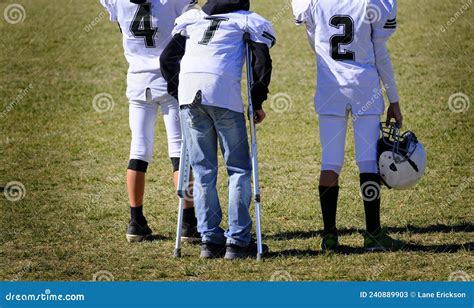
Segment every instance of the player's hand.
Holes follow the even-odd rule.
[[[400,107],[398,102],[396,103],[391,103],[388,109],[387,114],[387,119],[386,121],[387,125],[390,123],[391,119],[395,119],[396,123],[400,126],[398,127],[402,127],[403,122],[403,118]]]
[[[262,123],[266,116],[266,114],[263,109],[259,110],[255,110],[254,116],[255,124],[259,124]]]

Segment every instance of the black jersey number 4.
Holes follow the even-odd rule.
[[[130,29],[131,32],[135,37],[144,39],[145,45],[148,48],[155,48],[156,46],[155,40],[155,36],[158,31],[158,28],[152,28],[151,4],[141,4],[138,8],[134,18],[131,24]]]

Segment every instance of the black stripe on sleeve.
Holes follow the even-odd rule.
[[[274,46],[276,42],[276,38],[272,35],[269,33],[265,31],[264,31],[262,35],[265,39],[266,38],[271,41],[272,44],[270,45]]]
[[[386,24],[384,25],[384,29],[396,29],[397,25],[397,21],[396,16],[395,18],[387,20]]]
[[[268,36],[269,37],[273,40],[276,41],[276,38],[272,35],[269,33],[265,31],[263,33],[264,36]]]
[[[396,16],[395,18],[387,20],[386,24],[384,26],[385,29],[392,29],[396,28],[397,24],[397,21]]]

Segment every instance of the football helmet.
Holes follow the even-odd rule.
[[[427,160],[427,155],[423,146],[414,133],[410,131],[401,134],[399,125],[396,123],[385,123],[381,122],[380,127],[382,136],[378,143],[378,162],[379,172],[382,180],[387,187],[399,190],[407,189],[413,187],[421,178],[425,171]]]

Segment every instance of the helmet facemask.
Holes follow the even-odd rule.
[[[416,149],[416,145],[418,141],[415,134],[410,131],[408,131],[402,134],[400,132],[400,126],[396,123],[391,122],[387,125],[383,122],[380,123],[380,128],[382,132],[382,138],[381,140],[384,146],[384,151],[392,150],[393,156],[396,163],[401,163],[409,160],[412,155]]]

